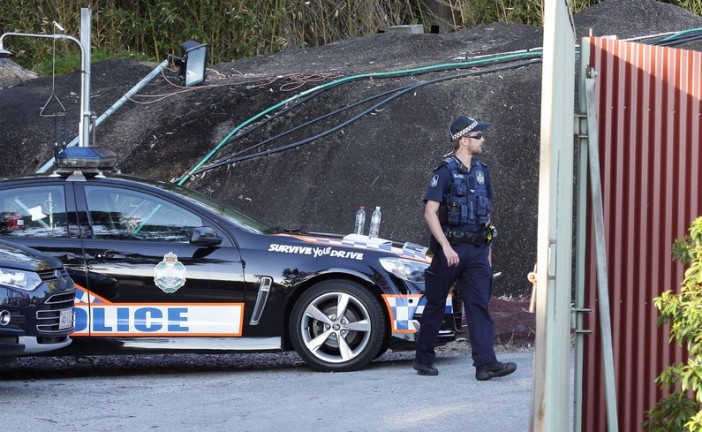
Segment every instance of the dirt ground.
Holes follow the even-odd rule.
[[[218,198],[271,225],[325,232],[351,232],[357,206],[382,206],[381,237],[426,244],[429,237],[422,216],[422,197],[433,169],[451,148],[447,127],[455,115],[470,115],[491,123],[482,158],[490,167],[496,193],[493,220],[500,232],[493,249],[494,270],[504,273],[495,286],[496,297],[528,298],[530,285],[525,277],[535,264],[540,124],[541,70],[539,59],[512,58],[510,53],[530,54],[544,43],[542,28],[496,23],[447,34],[415,34],[393,31],[312,48],[292,49],[276,54],[209,66],[206,85],[186,89],[173,83],[176,72],[165,70],[122,104],[96,129],[96,144],[108,146],[119,155],[121,171],[172,182],[192,173],[183,184]],[[55,143],[69,142],[77,133],[81,73],[39,78],[5,60],[0,62],[0,175],[8,176],[34,172],[52,158]],[[578,38],[590,34],[632,38],[702,27],[702,18],[678,7],[649,0],[607,0],[572,17]],[[92,64],[90,108],[99,117],[158,65],[127,60],[110,60]],[[528,343],[533,333],[533,315],[524,315],[525,301],[496,301],[493,306],[501,342]],[[486,56],[501,63],[463,65]],[[698,40],[680,48],[702,50]],[[46,116],[60,112],[65,108],[63,117]],[[9,37],[5,47],[13,48]]]
[[[495,346],[507,349],[531,349],[534,347],[536,327],[536,314],[529,311],[530,301],[530,296],[526,295],[519,297],[501,297],[492,299],[490,306],[490,310],[495,326]]]

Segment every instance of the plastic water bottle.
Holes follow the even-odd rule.
[[[382,215],[381,211],[379,206],[377,206],[372,214],[370,226],[369,231],[369,238],[377,238],[379,233],[379,229],[381,221]]]
[[[355,218],[354,234],[360,235],[364,235],[366,216],[365,207],[361,205],[356,213]]]

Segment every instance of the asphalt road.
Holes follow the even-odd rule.
[[[417,376],[411,367],[411,354],[389,360],[379,359],[362,371],[345,373],[316,373],[301,364],[254,369],[249,368],[199,371],[197,364],[175,371],[120,370],[113,375],[102,373],[97,376],[80,376],[69,378],[31,378],[0,380],[0,415],[3,430],[16,431],[153,431],[332,431],[336,432],[367,431],[524,431],[528,430],[531,400],[533,352],[498,353],[500,361],[515,361],[519,369],[510,376],[483,382],[476,381],[469,354],[440,357],[436,364],[440,371],[437,377]]]

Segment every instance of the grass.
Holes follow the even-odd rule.
[[[53,72],[57,75],[62,75],[81,69],[81,57],[79,53],[69,53],[64,55],[57,55],[54,63],[53,57],[44,60],[33,67],[32,70],[42,76],[50,76]],[[149,61],[155,61],[155,59],[144,54],[131,52],[109,53],[105,51],[91,51],[91,58],[92,62],[96,62],[109,59],[129,59]]]
[[[431,9],[426,0],[243,0],[232,2],[221,0],[102,0],[91,4],[91,44],[94,50],[93,60],[119,57],[140,58],[159,61],[171,54],[179,54],[179,44],[190,39],[210,44],[209,61],[214,64],[242,58],[274,53],[289,48],[300,48],[322,45],[352,37],[368,36],[395,25],[420,24],[429,30],[439,16],[455,30],[498,21],[542,26],[545,0],[444,0],[432,2],[441,5]],[[75,0],[33,0],[28,8],[26,0],[1,0],[0,5],[0,31],[39,34],[49,34],[57,31],[54,22],[61,23],[67,34],[78,36],[80,28],[80,10]],[[13,37],[6,42],[17,54],[14,60],[22,66],[42,74],[51,74],[54,45],[43,38]],[[75,44],[60,42],[55,47],[62,56],[57,56],[56,66],[57,74],[77,68]],[[685,8],[702,15],[702,0],[658,0]],[[604,0],[570,0],[573,14]]]

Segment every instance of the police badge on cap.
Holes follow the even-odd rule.
[[[471,132],[483,131],[489,128],[489,123],[479,121],[473,118],[464,116],[459,116],[454,119],[449,128],[450,136],[451,134],[451,141],[454,141]]]

